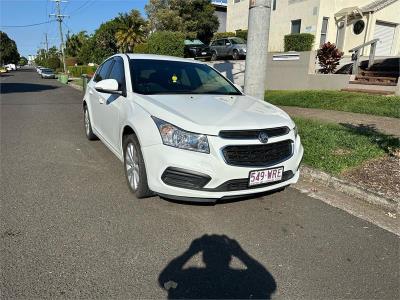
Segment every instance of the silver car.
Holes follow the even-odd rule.
[[[212,53],[212,60],[217,60],[215,59],[221,58],[232,57],[235,61],[246,56],[247,49],[246,48],[246,41],[241,38],[235,37],[229,37],[225,38],[218,39],[213,41],[210,46]]]
[[[52,69],[44,68],[43,68],[40,73],[42,78],[45,79],[55,79],[55,74]]]

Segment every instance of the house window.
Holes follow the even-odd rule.
[[[328,17],[324,17],[322,23],[321,33],[320,42],[320,46],[322,46],[326,41],[328,25],[329,19]]]
[[[234,3],[238,3],[242,0],[234,0]]]
[[[301,19],[297,19],[299,20],[292,20],[291,23],[291,34],[293,34],[300,33],[301,27]]]
[[[353,26],[353,30],[354,34],[358,35],[362,33],[364,30],[365,26],[365,22],[362,20],[357,20],[359,21],[355,22]]]
[[[272,7],[275,12],[276,9],[276,4],[277,0],[273,0],[273,6]]]

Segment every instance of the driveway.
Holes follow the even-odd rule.
[[[399,299],[399,240],[397,236],[369,223],[290,188],[283,192],[263,197],[208,206],[181,204],[154,197],[138,200],[130,193],[125,182],[122,164],[101,142],[88,142],[84,134],[81,107],[81,93],[53,80],[43,80],[32,70],[21,70],[1,79],[1,215],[0,224],[1,298],[164,298],[188,297],[227,298],[294,298],[323,299],[330,298]]]

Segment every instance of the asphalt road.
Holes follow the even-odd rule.
[[[336,299],[340,298],[399,299],[399,237],[345,212],[291,189],[268,196],[210,206],[187,205],[167,201],[156,197],[138,200],[129,192],[124,179],[122,164],[101,142],[90,142],[85,139],[82,118],[80,92],[51,80],[41,80],[34,71],[20,70],[1,78],[1,218],[0,223],[1,291],[0,298],[164,298],[168,297],[249,298],[269,297],[276,298]]]

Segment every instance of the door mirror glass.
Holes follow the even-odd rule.
[[[95,84],[95,89],[99,92],[113,94],[122,94],[122,91],[119,90],[119,86],[117,81],[114,79],[106,79],[100,81]]]
[[[230,42],[226,42],[226,46],[230,46],[232,44]]]

